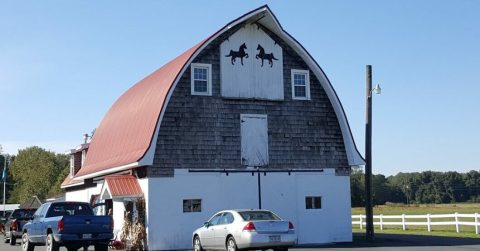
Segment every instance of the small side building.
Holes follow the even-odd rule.
[[[106,205],[105,213],[112,207],[116,230],[120,230],[126,210],[136,215],[144,213],[148,248],[154,250],[191,249],[191,233],[218,210],[236,208],[263,208],[272,210],[295,224],[299,244],[304,244],[352,241],[349,169],[365,162],[357,150],[342,105],[325,73],[302,45],[284,30],[268,6],[262,6],[241,16],[134,85],[115,102],[102,120],[95,133],[84,155],[72,151],[72,172],[62,185],[66,192],[66,200],[97,201]],[[81,156],[83,164],[76,169],[76,156]],[[144,212],[138,212],[138,203],[142,203]]]

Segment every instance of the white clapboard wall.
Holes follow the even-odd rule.
[[[245,25],[245,26],[231,36],[220,45],[221,81],[221,91],[223,97],[238,98],[250,98],[274,100],[284,100],[283,75],[283,52],[281,47],[261,29],[254,24]],[[232,65],[232,57],[228,56],[231,50],[238,52],[242,44],[246,44],[245,52],[249,55],[243,57],[243,66],[240,57],[236,57]],[[259,54],[258,45],[262,46],[266,54],[272,53],[277,60],[273,60],[271,65],[268,59],[264,59],[262,68],[262,60],[255,55]]]

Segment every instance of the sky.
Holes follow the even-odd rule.
[[[391,175],[401,172],[480,170],[480,135],[479,131],[480,115],[480,1],[462,0],[343,1],[255,1],[251,0],[231,1],[127,1],[123,0],[107,1],[80,0],[76,1],[35,1],[1,0],[0,5],[0,144],[6,153],[17,154],[18,150],[35,145],[61,154],[83,142],[83,135],[96,128],[107,111],[119,96],[138,81],[236,18],[267,3],[284,29],[299,41],[316,60],[329,78],[343,105],[358,149],[363,156],[365,137],[365,65],[373,65],[373,84],[381,84],[382,94],[373,96],[373,173]]]

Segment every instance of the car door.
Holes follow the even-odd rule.
[[[215,228],[218,223],[218,222],[222,215],[222,213],[217,213],[219,214],[214,215],[207,223],[204,228],[201,235],[201,242],[202,246],[206,249],[214,249],[215,247],[215,233],[214,235]]]
[[[29,236],[32,241],[32,242],[37,243],[41,242],[41,223],[40,221],[42,216],[42,212],[45,210],[46,206],[44,205],[43,204],[40,208],[39,207],[35,213],[34,213],[32,222],[29,234]]]
[[[232,214],[228,212],[224,212],[218,222],[214,231],[215,237],[215,248],[219,249],[223,249],[222,250],[226,248],[226,237],[228,234],[228,228],[231,223],[233,223],[233,219],[234,219]]]

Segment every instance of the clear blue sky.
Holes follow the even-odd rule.
[[[0,143],[6,152],[13,154],[28,146],[37,145],[56,152],[63,152],[81,143],[83,133],[92,131],[100,122],[107,110],[120,95],[139,80],[234,19],[253,9],[267,3],[285,29],[307,49],[327,74],[338,94],[346,111],[353,134],[360,152],[364,152],[365,96],[365,64],[372,64],[374,84],[380,83],[384,93],[374,96],[373,123],[373,173],[391,174],[424,170],[457,171],[480,170],[479,158],[480,154],[480,1],[468,0],[436,1],[246,1],[17,1],[0,2]]]

